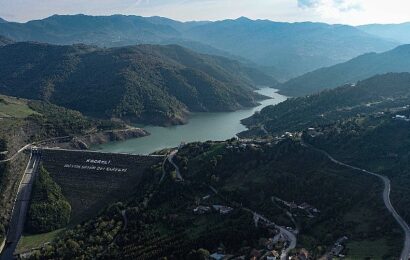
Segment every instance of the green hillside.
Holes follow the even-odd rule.
[[[250,134],[263,126],[269,132],[275,134],[282,133],[286,131],[299,131],[307,128],[330,123],[359,114],[365,114],[384,111],[390,109],[406,106],[410,103],[410,73],[391,73],[373,77],[369,79],[358,82],[355,86],[347,85],[330,90],[326,90],[319,93],[305,97],[293,98],[275,106],[269,106],[264,108],[261,112],[256,114],[249,118],[242,120],[251,130],[242,134]]]
[[[55,15],[48,18],[21,23],[10,22],[0,23],[0,34],[16,41],[32,41],[56,44],[75,44],[79,43],[95,45],[106,47],[114,47],[138,44],[166,44],[175,43],[202,53],[221,55],[230,58],[235,57],[252,62],[258,66],[263,67],[282,81],[322,67],[336,64],[348,60],[364,53],[385,51],[399,45],[392,40],[379,37],[365,32],[353,26],[306,22],[298,23],[291,23],[275,22],[267,20],[253,20],[245,18],[212,22],[181,22],[161,17],[149,17],[117,15],[107,16],[65,15]]]
[[[402,45],[390,51],[382,53],[371,53],[363,55],[346,62],[329,67],[320,69],[290,80],[280,86],[281,93],[292,96],[302,96],[318,92],[324,89],[334,88],[346,84],[354,84],[358,81],[380,74],[395,72],[410,72],[410,45]]]
[[[256,147],[249,146],[239,149],[241,143],[236,140],[226,142],[191,143],[187,145],[179,151],[176,161],[182,171],[184,182],[179,182],[174,179],[172,165],[166,164],[167,175],[162,184],[158,182],[162,174],[161,166],[156,167],[145,173],[143,178],[136,188],[136,193],[124,203],[118,203],[110,206],[98,216],[65,232],[54,242],[37,251],[38,257],[47,259],[68,257],[73,258],[88,258],[95,255],[100,258],[119,259],[199,259],[197,255],[212,253],[222,249],[225,254],[239,257],[250,258],[255,250],[260,250],[262,256],[267,250],[265,243],[275,232],[262,224],[256,227],[250,210],[254,210],[280,225],[295,227],[286,212],[274,202],[273,197],[297,203],[305,202],[320,209],[320,213],[314,217],[309,217],[301,211],[292,209],[299,229],[297,248],[307,248],[313,258],[319,258],[339,237],[347,235],[351,241],[362,242],[366,250],[379,245],[381,256],[385,259],[394,259],[397,254],[400,234],[378,195],[382,188],[368,176],[356,174],[345,168],[341,168],[327,160],[323,155],[303,147],[297,141],[287,140],[274,145],[261,144]],[[211,207],[216,204],[229,206],[233,210],[226,214],[221,214],[214,210],[204,213],[195,213],[194,209],[200,205]]]
[[[410,144],[410,122],[402,119],[396,119],[395,115],[402,115],[409,118],[410,112],[409,108],[402,108],[383,114],[377,114],[366,116],[354,117],[332,124],[319,127],[316,131],[321,134],[317,134],[313,137],[306,133],[304,135],[304,139],[315,146],[325,150],[338,159],[345,162],[389,177],[392,183],[392,192],[391,196],[393,205],[397,208],[401,216],[408,222],[410,221],[410,211],[408,206],[410,202],[410,191],[406,188],[410,183],[410,178],[409,174],[410,166],[409,158]]]
[[[243,66],[237,62],[223,58],[197,54],[178,46],[159,46],[145,45],[106,49],[82,45],[66,46],[55,46],[46,44],[26,43],[17,43],[0,47],[0,92],[8,95],[48,101],[61,106],[76,110],[90,116],[102,118],[119,118],[131,122],[158,124],[172,124],[185,122],[188,112],[217,111],[229,111],[256,105],[260,97],[252,92],[252,88],[261,83],[269,81],[269,77],[257,71]]]

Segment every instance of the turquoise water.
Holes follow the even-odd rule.
[[[241,110],[233,112],[203,113],[194,113],[190,118],[188,124],[168,127],[148,126],[142,127],[152,135],[140,138],[130,139],[125,141],[113,142],[93,147],[91,149],[109,152],[114,152],[140,154],[148,154],[161,149],[178,146],[182,142],[206,141],[211,140],[220,141],[230,139],[240,132],[246,130],[246,127],[241,124],[240,120],[248,117],[260,110],[265,106],[277,104],[286,100],[286,97],[276,93],[276,90],[271,88],[264,88],[256,91],[259,93],[272,98],[262,101],[260,106],[248,109]]]

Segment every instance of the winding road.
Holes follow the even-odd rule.
[[[366,174],[372,175],[378,178],[383,181],[384,187],[383,193],[382,195],[385,206],[392,215],[398,224],[400,225],[404,232],[405,236],[403,248],[401,253],[400,260],[408,260],[410,257],[410,228],[406,221],[401,217],[393,206],[391,202],[390,196],[391,190],[391,183],[389,179],[385,176],[357,167],[341,162],[332,157],[330,154],[323,150],[317,148],[313,146],[302,141],[301,144],[306,147],[308,147],[322,153],[323,154],[334,163]]]
[[[178,181],[184,181],[184,180],[181,174],[178,166],[174,163],[173,159],[176,154],[177,154],[178,150],[175,150],[171,152],[168,157],[168,161],[172,164],[176,171],[176,177]]]

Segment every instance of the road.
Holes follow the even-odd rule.
[[[359,171],[366,174],[372,175],[378,178],[383,181],[384,187],[383,193],[382,195],[385,206],[392,215],[396,221],[401,227],[403,230],[405,235],[403,248],[401,253],[400,260],[408,260],[410,256],[410,228],[406,221],[401,217],[393,206],[391,202],[390,196],[391,190],[391,183],[389,179],[385,176],[372,172],[366,170],[358,167],[352,166],[348,164],[341,162],[332,157],[330,154],[323,150],[317,148],[313,146],[302,141],[302,146],[309,147],[315,150],[320,152],[330,159],[333,163],[355,170]]]
[[[12,161],[22,152],[30,147],[33,144],[28,144],[26,145],[20,149],[13,155],[9,158],[4,160],[0,160],[0,163],[4,163]]]
[[[297,241],[296,235],[285,228],[281,226],[276,225],[276,224],[263,216],[247,208],[243,208],[245,210],[253,213],[254,219],[260,219],[267,223],[268,225],[272,225],[276,228],[280,230],[280,231],[284,236],[290,242],[288,246],[284,251],[283,249],[281,256],[281,260],[286,260],[288,255],[290,251],[296,247]]]
[[[17,194],[12,211],[12,215],[8,232],[7,231],[6,245],[4,249],[1,253],[0,260],[6,260],[13,259],[13,254],[17,246],[19,240],[23,231],[24,225],[26,218],[30,198],[33,184],[36,176],[40,160],[40,156],[32,153],[28,164],[26,168],[25,172],[19,185]]]
[[[175,150],[171,152],[170,153],[168,157],[168,161],[172,164],[176,171],[176,176],[177,180],[181,181],[185,181],[184,180],[181,174],[180,173],[179,167],[175,164],[173,160],[178,151],[179,150]]]

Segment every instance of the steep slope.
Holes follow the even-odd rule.
[[[241,56],[263,66],[273,66],[277,68],[288,76],[297,75],[322,67],[338,63],[370,51],[384,51],[396,46],[395,44],[365,33],[354,27],[343,25],[331,25],[319,23],[280,23],[267,20],[250,20],[246,18],[241,18],[236,20],[226,20],[198,26],[186,31],[184,35],[194,40],[211,45],[219,49],[228,51],[233,54]]]
[[[257,72],[242,66],[237,62],[222,58],[198,54],[177,46],[158,46],[146,45],[107,49],[103,49],[81,45],[69,46],[55,46],[46,44],[26,43],[18,43],[0,47],[0,92],[8,95],[49,101],[58,105],[74,109],[94,117],[113,117],[143,123],[163,124],[184,122],[189,111],[229,111],[256,105],[256,98],[262,98],[252,92],[253,79],[258,76]]]
[[[251,135],[262,126],[270,133],[277,134],[286,131],[299,131],[311,127],[332,123],[359,114],[364,114],[381,112],[406,106],[410,103],[410,73],[391,73],[373,77],[369,79],[358,82],[355,86],[348,85],[330,90],[326,90],[314,95],[303,97],[290,99],[278,105],[266,107],[258,114],[242,121],[252,130],[241,134],[243,135]]]
[[[368,78],[377,74],[382,74],[392,72],[410,72],[410,45],[403,45],[391,50],[380,54],[374,53],[365,54],[346,62],[329,67],[320,69],[290,80],[280,86],[281,92],[291,96],[301,96],[317,92],[326,88],[334,88],[344,84],[353,84],[360,80]]]
[[[410,22],[406,22],[408,23],[394,24],[373,24],[358,26],[357,28],[367,33],[380,37],[393,40],[402,43],[410,43]]]

